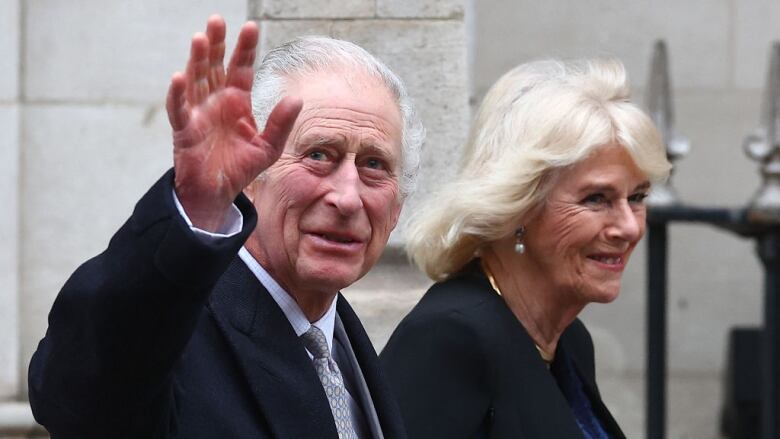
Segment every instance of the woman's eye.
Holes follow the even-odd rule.
[[[605,195],[601,193],[595,193],[587,196],[582,200],[583,203],[588,204],[601,204],[607,201],[607,199]]]

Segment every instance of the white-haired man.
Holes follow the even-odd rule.
[[[112,239],[106,251],[82,265],[65,284],[50,313],[49,328],[30,364],[30,399],[36,419],[56,438],[392,438],[405,436],[399,412],[380,371],[376,355],[358,319],[339,292],[365,274],[376,263],[399,216],[402,203],[412,184],[423,134],[399,80],[387,67],[353,44],[326,38],[300,38],[271,51],[260,65],[253,90],[253,65],[259,31],[254,23],[245,23],[227,69],[223,68],[225,25],[220,16],[210,17],[206,32],[194,35],[186,72],[173,75],[167,102],[174,143],[174,167],[139,201],[131,217]]]

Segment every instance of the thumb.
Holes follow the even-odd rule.
[[[302,108],[303,104],[301,99],[289,97],[284,97],[273,109],[269,116],[264,129],[260,137],[273,147],[281,151],[294,125],[296,119]]]

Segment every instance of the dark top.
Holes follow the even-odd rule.
[[[206,244],[196,237],[179,215],[172,197],[173,172],[169,172],[139,201],[131,218],[119,229],[104,252],[80,266],[58,294],[49,317],[49,327],[31,361],[29,372],[30,403],[36,420],[47,428],[53,439],[130,438],[136,439],[173,438],[185,439],[338,438],[327,397],[302,343],[277,304],[236,253],[255,226],[257,216],[250,202],[241,195],[235,202],[245,218],[242,232],[236,236]],[[385,438],[405,438],[402,419],[380,367],[376,354],[359,320],[340,294],[336,308],[368,386]]]
[[[557,349],[556,357],[551,366],[550,370],[570,405],[576,421],[585,439],[610,439],[609,434],[605,430],[600,420],[594,411],[589,397],[586,392],[583,380],[575,368],[570,358],[563,349]]]
[[[403,320],[389,340],[380,357],[399,403],[409,437],[424,439],[447,438],[492,438],[567,439],[584,437],[568,400],[536,350],[534,342],[500,296],[496,294],[478,264],[473,263],[457,276],[432,286],[416,306]],[[581,378],[582,390],[590,403],[592,410],[612,439],[625,437],[601,399],[596,383],[592,341],[587,330],[578,319],[563,332],[557,350],[563,350],[571,361],[571,369]]]

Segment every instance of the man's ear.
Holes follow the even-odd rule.
[[[243,194],[254,204],[256,194],[259,187],[259,179],[255,179],[248,185],[243,189]]]
[[[401,211],[402,211],[403,204],[403,200],[398,200],[393,208],[393,211],[391,212],[392,218],[391,216],[392,225],[391,230],[395,228],[399,219]]]

